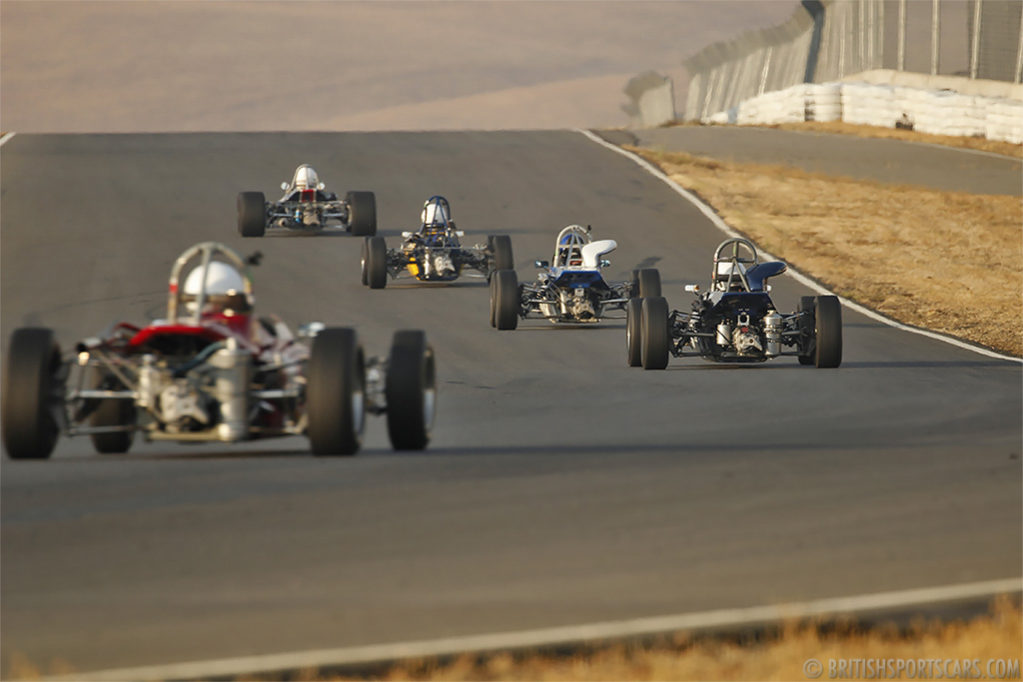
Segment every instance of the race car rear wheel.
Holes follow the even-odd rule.
[[[798,356],[798,360],[801,365],[815,365],[815,318],[816,298],[812,296],[801,296],[798,311],[804,313],[800,320],[802,341],[803,345]]]
[[[492,235],[488,237],[488,242],[491,258],[491,267],[488,278],[495,272],[501,270],[514,270],[514,261],[511,240],[508,235]]]
[[[837,296],[818,296],[816,304],[815,318],[816,324],[816,343],[815,364],[817,368],[836,368],[841,364],[842,356],[842,335],[841,306]]]
[[[364,279],[371,289],[380,289],[385,287],[387,282],[387,250],[386,243],[383,237],[368,237],[365,242]]]
[[[375,196],[373,192],[365,191],[351,191],[346,194],[346,198],[349,208],[349,214],[348,223],[351,234],[357,236],[371,236],[376,234],[377,226]]]
[[[625,310],[627,319],[626,330],[627,360],[629,367],[640,367],[642,363],[641,351],[642,333],[641,323],[642,319],[642,298],[632,298],[627,302]]]
[[[513,330],[517,328],[521,303],[517,276],[514,270],[498,270],[493,277],[497,281],[493,291],[494,303],[494,320],[496,328],[500,330]]]
[[[669,343],[668,316],[668,307],[666,299],[661,297],[642,298],[641,309],[641,364],[644,369],[663,369],[668,365]]]
[[[650,297],[660,297],[662,294],[661,281],[659,271],[655,268],[645,268],[634,271],[634,281],[633,296],[637,296],[645,298]]]
[[[360,447],[365,421],[365,364],[363,350],[359,344],[355,330],[348,328],[328,328],[319,332],[314,339],[306,370],[306,404],[308,424],[307,433],[313,454],[322,456],[355,454]]]
[[[394,334],[385,386],[388,432],[393,448],[397,450],[424,450],[429,441],[436,413],[436,390],[435,361],[433,351],[426,341],[425,332],[418,330],[402,330]]]
[[[62,409],[63,387],[56,377],[61,367],[60,352],[52,330],[44,328],[22,328],[14,331],[11,337],[3,375],[2,405],[0,405],[0,424],[4,446],[11,459],[44,459],[49,457],[56,445],[59,429],[55,411]]]
[[[266,206],[265,197],[262,192],[241,192],[238,196],[237,204],[238,212],[238,230],[240,235],[244,237],[261,237],[265,234],[266,222]]]
[[[135,406],[132,400],[122,399],[102,399],[92,415],[90,423],[93,427],[134,426],[136,421],[136,413]],[[91,434],[91,440],[96,451],[101,454],[122,454],[128,452],[134,439],[134,430],[127,431]],[[97,388],[109,390],[124,390],[124,386],[112,375],[101,376],[97,384]]]

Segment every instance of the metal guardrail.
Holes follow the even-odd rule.
[[[683,62],[691,77],[684,115],[687,120],[705,119],[713,114],[733,109],[742,101],[799,84],[838,81],[860,72],[885,69],[1020,83],[1023,76],[1023,4],[1017,0],[971,0],[965,3],[951,0],[912,1],[904,0],[802,0],[801,5],[785,23],[773,28],[747,32],[734,39],[710,45]]]

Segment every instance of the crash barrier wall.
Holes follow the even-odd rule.
[[[733,40],[712,44],[683,62],[691,77],[683,118],[698,121],[737,106],[741,102],[802,83],[824,83],[843,80],[850,75],[880,69],[1006,81],[1020,83],[1023,78],[1023,3],[1018,0],[931,0],[804,0],[788,21],[777,27],[745,33]]]
[[[1015,99],[966,94],[945,90],[934,90],[859,82],[820,84],[801,84],[746,100],[730,110],[707,117],[704,121],[713,123],[770,124],[811,120],[822,121],[842,121],[850,123],[887,127],[911,126],[914,130],[933,134],[982,137],[1023,144],[1023,98]]]
[[[673,84],[671,79],[653,71],[648,71],[629,80],[624,89],[631,101],[621,107],[630,119],[630,126],[636,128],[646,128],[655,127],[676,121]]]

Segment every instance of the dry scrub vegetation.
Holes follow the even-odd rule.
[[[1023,615],[1018,605],[1003,598],[993,603],[989,614],[966,622],[919,621],[907,628],[885,627],[863,628],[851,623],[833,624],[791,623],[779,630],[754,636],[708,636],[694,639],[681,635],[646,644],[614,644],[561,654],[526,653],[466,654],[449,661],[425,660],[404,661],[374,674],[343,677],[319,674],[313,670],[299,672],[293,679],[302,680],[514,680],[558,681],[608,680],[806,680],[802,665],[812,657],[825,665],[821,679],[831,679],[827,668],[829,659],[901,659],[980,660],[982,672],[988,659],[1020,660],[1023,637]]]
[[[726,162],[680,153],[667,153],[625,146],[655,164],[680,185],[695,192],[737,230],[748,236],[759,246],[839,293],[897,320],[946,333],[1017,356],[1023,355],[1023,331],[1018,323],[1023,307],[1023,208],[1019,197],[949,192],[812,173],[784,166]]]

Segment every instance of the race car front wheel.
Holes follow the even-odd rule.
[[[381,289],[385,287],[387,282],[387,250],[386,243],[383,237],[370,237],[365,240],[363,264],[363,281],[372,289]]]
[[[513,270],[515,266],[512,249],[511,240],[508,235],[492,235],[488,237],[488,243],[491,259],[491,269],[488,278],[490,278],[494,272],[501,270]]]
[[[626,315],[627,319],[626,330],[627,360],[629,367],[636,367],[641,366],[642,362],[641,352],[642,334],[641,322],[642,320],[642,313],[641,308],[643,299],[639,298],[631,298],[626,305]]]
[[[348,223],[351,234],[357,236],[371,236],[376,234],[377,226],[375,196],[373,192],[365,191],[349,191],[346,196],[349,209]]]
[[[241,192],[238,196],[237,204],[238,212],[238,230],[240,235],[244,237],[261,237],[265,234],[266,222],[266,206],[265,197],[262,192]]]
[[[363,350],[359,344],[355,330],[348,328],[328,328],[319,332],[314,339],[306,370],[306,404],[308,424],[307,431],[312,452],[319,456],[354,455],[360,447],[365,421],[365,364]]]
[[[100,399],[98,406],[92,415],[90,423],[95,427],[134,427],[136,420],[135,404],[131,399]],[[91,439],[94,447],[99,454],[122,454],[128,452],[132,444],[134,436],[134,430],[92,434]],[[107,390],[124,390],[124,386],[112,374],[101,375],[96,387]]]
[[[44,328],[20,328],[12,334],[3,374],[3,389],[0,416],[3,442],[9,457],[13,459],[44,459],[49,457],[56,445],[59,429],[55,412],[63,407],[63,386],[57,377],[61,368],[60,352],[52,330]]]
[[[816,341],[815,364],[817,368],[836,368],[841,364],[842,356],[842,335],[841,306],[837,296],[817,296],[815,315]]]
[[[496,328],[500,330],[513,330],[517,328],[520,306],[520,297],[517,276],[514,270],[500,270],[494,273],[493,277],[496,282],[492,290],[492,295],[494,310],[493,317]]]
[[[668,308],[666,299],[661,297],[642,298],[641,309],[641,364],[644,369],[664,369],[668,363],[669,347]]]
[[[418,330],[403,330],[395,333],[389,360],[385,388],[388,432],[393,448],[397,450],[424,450],[429,441],[436,413],[436,386],[434,351],[426,342],[425,332]]]
[[[660,297],[662,294],[661,281],[659,272],[655,267],[633,270],[633,280],[632,297]]]

